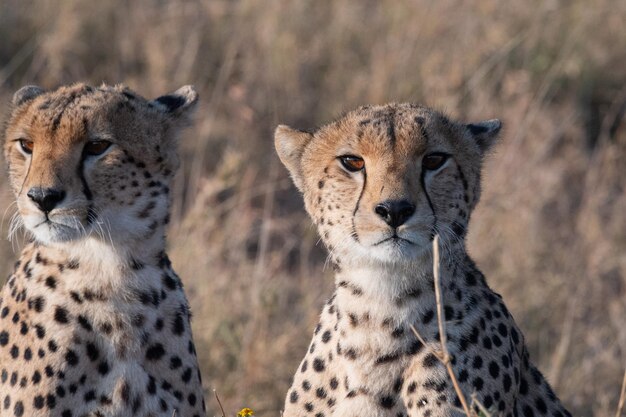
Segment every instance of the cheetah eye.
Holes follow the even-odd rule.
[[[32,154],[34,147],[34,143],[31,141],[24,139],[20,139],[19,142],[21,150],[26,154]]]
[[[434,153],[424,156],[422,162],[423,168],[427,170],[437,170],[446,162],[450,155],[443,153],[438,152]]]
[[[364,169],[364,161],[362,158],[352,155],[346,155],[338,157],[338,158],[345,169],[351,172],[355,172],[360,171]]]
[[[85,155],[95,156],[100,155],[106,151],[110,146],[111,142],[103,140],[97,140],[95,141],[90,141],[85,145],[84,152]]]

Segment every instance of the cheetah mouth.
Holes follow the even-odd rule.
[[[389,242],[402,245],[405,244],[411,245],[415,245],[415,243],[407,239],[401,237],[394,233],[393,235],[382,240],[372,245],[373,246],[378,246],[386,243]]]
[[[31,219],[30,223],[32,229],[43,227],[60,228],[76,230],[84,229],[93,222],[96,216],[91,213],[91,208],[88,208],[86,215],[84,214],[84,210],[73,208],[65,208],[63,209],[56,209],[50,212],[38,212],[34,215],[30,213],[22,216],[24,219],[29,218]]]
[[[89,225],[85,225],[77,218],[72,217],[66,218],[59,218],[51,219],[47,214],[44,219],[40,221],[35,225],[31,226],[27,226],[37,239],[46,242],[66,242],[75,240],[80,238],[89,232]]]
[[[46,226],[52,228],[60,228],[75,229],[75,228],[65,224],[57,222],[51,220],[46,216],[45,220],[41,221],[41,222],[34,226],[35,229],[41,226]]]
[[[50,231],[59,232],[76,232],[80,230],[80,228],[70,225],[55,221],[54,221],[47,218],[32,228],[35,229],[42,227],[47,227]]]

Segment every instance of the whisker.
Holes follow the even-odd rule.
[[[6,208],[3,214],[1,223],[2,227],[4,225],[6,216],[9,210],[13,208],[13,206],[16,206],[17,208],[17,201],[13,200]],[[17,210],[14,212],[16,213],[19,211]]]

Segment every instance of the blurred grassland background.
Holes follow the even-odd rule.
[[[202,102],[194,124],[180,141],[183,164],[175,186],[169,245],[175,268],[183,278],[195,317],[194,330],[206,387],[210,416],[219,412],[211,390],[216,388],[229,416],[245,405],[253,408],[259,416],[278,416],[290,379],[306,349],[321,305],[332,289],[332,272],[323,268],[326,255],[303,208],[301,200],[274,154],[272,132],[278,122],[305,129],[320,125],[361,104],[406,101],[425,103],[468,121],[499,117],[505,124],[502,141],[485,166],[484,194],[470,226],[468,248],[496,291],[500,292],[525,333],[531,354],[575,416],[614,416],[626,360],[626,6],[625,0],[561,0],[505,2],[494,0],[336,1],[232,0],[192,1],[52,1],[0,0],[0,108],[6,116],[11,94],[23,84],[38,84],[48,88],[77,81],[123,83],[150,98],[190,83],[198,87]],[[20,242],[0,241],[0,272],[6,277],[18,254]],[[2,234],[7,235],[11,201],[6,176],[0,183]]]

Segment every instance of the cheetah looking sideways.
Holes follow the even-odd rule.
[[[473,394],[495,416],[547,416],[556,417],[569,416],[540,372],[530,362],[521,333],[499,295],[492,291],[466,251],[464,242],[470,214],[479,200],[481,160],[496,140],[501,123],[495,120],[466,125],[454,122],[438,112],[412,104],[392,104],[384,106],[363,107],[312,134],[278,126],[275,136],[277,152],[304,197],[306,209],[314,221],[336,267],[336,290],[323,310],[308,351],[297,372],[286,399],[285,416],[397,417],[408,416],[440,417],[462,415],[461,404],[443,365],[433,353],[440,349],[433,278],[432,239],[437,233],[443,253],[440,270],[448,343],[455,375],[467,400]],[[412,332],[412,324],[428,345],[424,346]]]
[[[119,417],[133,416],[204,417],[201,383],[189,322],[191,316],[182,286],[165,253],[164,229],[168,221],[170,183],[177,165],[176,138],[198,100],[196,92],[188,86],[150,102],[122,86],[94,88],[80,84],[46,92],[37,87],[24,87],[13,96],[14,109],[6,128],[5,153],[20,219],[34,241],[26,246],[0,296],[0,416]]]

